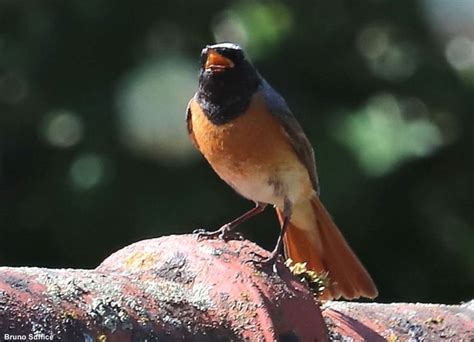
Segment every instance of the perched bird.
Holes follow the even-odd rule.
[[[236,219],[222,226],[218,231],[203,235],[224,237],[239,224],[262,212],[269,203],[275,207],[281,224],[281,233],[275,248],[267,262],[272,263],[277,259],[283,242],[285,255],[296,262],[307,262],[307,267],[318,272],[327,272],[330,284],[323,295],[324,299],[343,297],[349,299],[364,297],[374,298],[379,294],[370,276],[347,243],[320,200],[318,179],[313,150],[301,127],[283,99],[260,75],[249,61],[240,46],[230,43],[221,43],[203,48],[201,55],[201,66],[198,90],[188,104],[187,115],[187,126],[192,142],[222,179],[244,197],[256,203],[255,207]]]

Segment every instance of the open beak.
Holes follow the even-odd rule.
[[[225,57],[220,54],[215,50],[211,48],[208,48],[207,55],[207,59],[205,65],[205,70],[219,71],[223,71],[226,69],[232,68],[234,67],[234,63],[229,59]]]

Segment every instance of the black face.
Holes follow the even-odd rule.
[[[229,43],[222,43],[209,46],[203,49],[201,55],[201,71],[199,81],[199,88],[197,94],[197,99],[209,119],[215,124],[223,124],[244,113],[248,106],[252,96],[257,90],[260,83],[260,77],[252,65],[248,62],[242,49],[237,45]]]

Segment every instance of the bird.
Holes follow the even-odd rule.
[[[371,277],[348,244],[321,201],[314,151],[301,126],[289,108],[285,100],[258,72],[239,45],[227,42],[205,46],[201,53],[199,81],[197,91],[188,103],[186,114],[187,129],[192,143],[201,153],[219,177],[245,198],[254,202],[255,207],[213,232],[201,232],[200,236],[225,238],[240,224],[261,213],[270,205],[275,208],[281,227],[275,248],[264,262],[274,263],[279,256],[282,246],[286,257],[296,262],[306,263],[307,268],[328,276],[330,282],[322,295],[321,299],[354,299],[362,297],[375,298],[379,293]]]

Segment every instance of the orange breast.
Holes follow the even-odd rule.
[[[255,94],[247,112],[239,116],[230,122],[222,125],[215,125],[209,121],[195,100],[191,103],[193,132],[200,149],[205,157],[215,169],[228,169],[232,172],[239,173],[246,173],[249,169],[262,168],[273,168],[283,162],[295,159],[294,152],[278,120],[271,115],[265,107],[264,100],[259,96]]]

